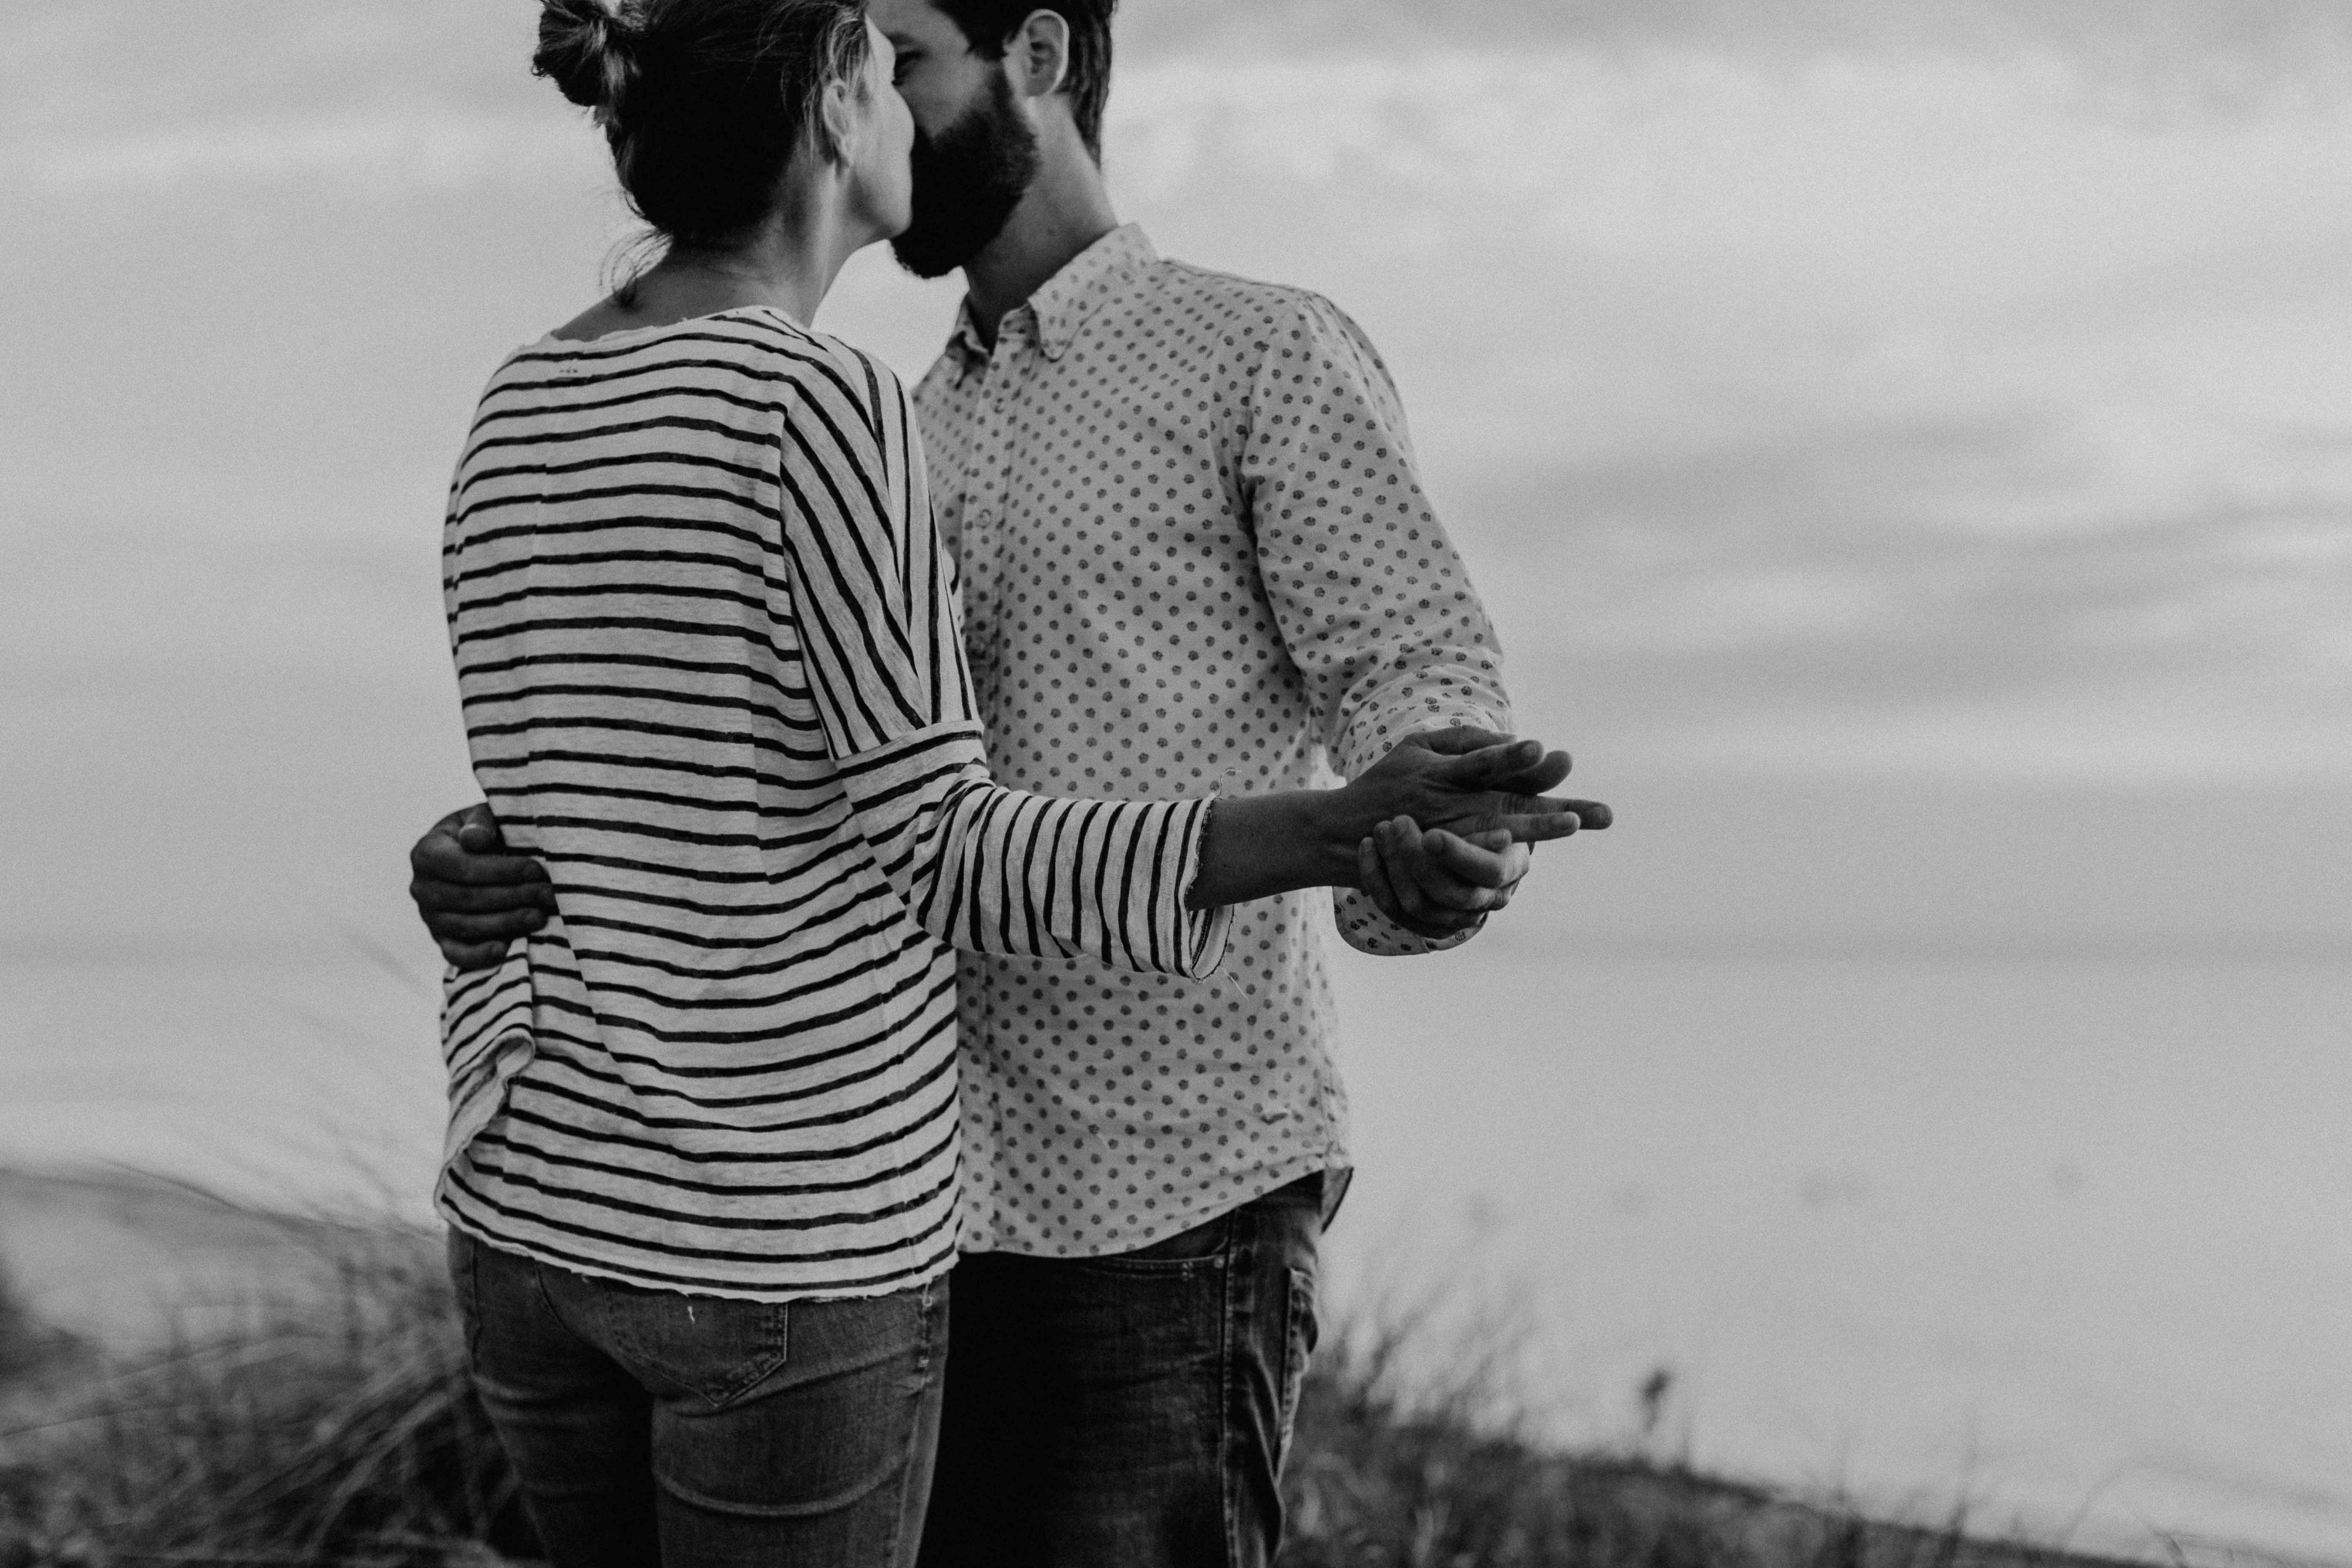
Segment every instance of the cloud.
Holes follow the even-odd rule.
[[[119,135],[30,140],[0,149],[0,177],[65,194],[185,190],[193,187],[333,182],[342,196],[361,196],[572,179],[601,167],[601,150],[584,129],[527,111],[445,110],[432,113],[394,111],[222,122]]]
[[[0,142],[47,136],[100,136],[240,121],[260,114],[306,118],[525,105],[554,94],[527,76],[536,5],[468,0],[402,0],[395,5],[360,0],[207,0],[201,5],[156,5],[150,0],[13,0],[0,16],[0,47],[11,62],[10,92],[0,103]]]
[[[0,104],[0,181],[55,190],[167,189],[190,183],[247,184],[348,177],[372,191],[536,178],[568,163],[572,142],[592,160],[598,149],[583,121],[528,73],[535,5],[462,0],[404,0],[396,6],[348,0],[207,0],[204,5],[157,6],[144,0],[15,0],[0,16],[0,50],[11,62],[11,91]]]
[[[2352,16],[2332,0],[1777,0],[1768,6],[1750,0],[1132,0],[1123,15],[1126,43],[1138,57],[1192,53],[1234,57],[1271,51],[1303,56],[1382,54],[1409,58],[1433,46],[1537,52],[1558,48],[1615,54],[1673,50],[1802,65],[1825,58],[1927,53],[2009,61],[2031,55],[2061,63],[2103,90],[2182,108],[2240,110],[2312,92],[2336,93],[2352,79]]]
[[[1397,165],[1423,145],[1425,184],[1460,174],[1464,148],[1517,147],[1515,163],[1487,158],[1470,170],[1485,189],[1528,188],[1544,171],[1574,167],[1575,139],[1602,108],[1626,108],[1612,79],[1732,63],[1742,70],[1808,73],[1845,61],[1871,76],[1897,60],[1915,72],[1964,64],[2132,113],[2260,110],[2337,97],[2352,80],[2352,14],[2330,0],[1782,0],[1762,6],[1747,0],[1129,0],[1120,22],[1124,66],[1113,112],[1167,100],[1171,81],[1206,75],[1226,84],[1222,94],[1187,88],[1179,96],[1247,105],[1253,123],[1304,125],[1309,135],[1284,138],[1297,169],[1311,174],[1404,99],[1442,109],[1446,136],[1389,146]],[[423,184],[526,176],[577,121],[528,70],[532,7],[467,0],[410,0],[396,8],[358,0],[209,0],[204,7],[156,7],[143,0],[20,0],[0,22],[15,89],[0,110],[0,169],[54,184],[135,184],[142,180],[297,178],[351,169],[382,179],[404,170]]]
[[[2150,781],[2331,779],[2352,777],[2352,644],[2340,608],[2352,593],[2352,484],[2298,501],[2179,494],[2164,505],[2079,509],[2061,526],[2008,526],[2020,503],[2062,510],[2043,491],[2096,497],[2097,466],[2068,433],[2022,419],[1938,426],[1898,420],[1706,454],[1670,454],[1565,468],[1540,481],[1465,494],[1455,510],[1530,704],[1570,703],[1579,730],[1609,736],[1608,746],[1685,766],[1892,770],[1955,776]]]
[[[1258,180],[1279,182],[1284,205],[1304,192],[1337,203],[1382,200],[1378,222],[1402,220],[1408,244],[1447,233],[1464,220],[1517,238],[1619,252],[1697,242],[1757,257],[1843,249],[1874,265],[1893,247],[1948,257],[1936,277],[1985,271],[2062,223],[2073,231],[2057,261],[2122,264],[2152,230],[2179,230],[2179,202],[2309,199],[2352,135],[2344,117],[2322,110],[2174,127],[2117,126],[2077,113],[2064,77],[1981,60],[1917,55],[1824,65],[1795,75],[1703,50],[1614,58],[1552,44],[1513,50],[1451,47],[1420,52],[1294,58],[1191,54],[1134,63],[1111,104],[1113,174],[1149,201],[1222,184],[1244,197]]]

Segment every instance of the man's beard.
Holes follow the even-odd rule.
[[[904,268],[922,279],[938,278],[964,265],[998,236],[1034,177],[1040,159],[1035,133],[1019,113],[1008,82],[994,75],[991,96],[934,138],[917,132],[912,150],[912,214],[908,227],[890,243]]]

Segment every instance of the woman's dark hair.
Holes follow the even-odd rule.
[[[835,81],[856,79],[869,53],[864,0],[544,0],[533,71],[552,80],[571,101],[594,110],[612,147],[620,181],[634,211],[674,246],[704,248],[741,234],[769,215],[778,179],[803,146],[829,151],[820,120],[824,89]]]
[[[1013,38],[1029,16],[1043,9],[1061,16],[1068,26],[1070,44],[1069,58],[1063,90],[1070,95],[1073,118],[1087,147],[1099,163],[1101,126],[1109,92],[1112,60],[1112,20],[1118,0],[934,0],[937,8],[957,23],[973,51],[990,59],[1002,58]]]

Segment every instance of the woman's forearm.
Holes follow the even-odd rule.
[[[1124,802],[1036,795],[995,785],[987,773],[977,730],[928,731],[854,759],[838,775],[855,814],[853,831],[873,848],[875,867],[917,922],[937,938],[967,951],[1047,958],[1090,957],[1117,967],[1198,977],[1214,966],[1223,943],[1213,943],[1214,919],[1181,903],[1181,881],[1198,865],[1194,847],[1209,803],[1200,800]]]
[[[1195,911],[1250,901],[1299,889],[1329,886],[1354,887],[1358,879],[1356,847],[1372,824],[1354,821],[1344,790],[1304,790],[1261,795],[1219,797],[1212,809],[1202,844],[1199,871],[1184,902]]]

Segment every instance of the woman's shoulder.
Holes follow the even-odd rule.
[[[606,338],[646,328],[649,323],[618,299],[607,297],[550,332],[542,342],[546,343],[584,346]]]
[[[769,388],[768,397],[789,407],[798,395],[851,403],[869,416],[908,395],[898,377],[883,362],[838,338],[803,326],[781,310],[759,305],[649,324],[615,325],[624,318],[601,305],[540,340],[513,351],[493,379],[551,374],[570,379],[681,374],[688,384],[708,382],[709,373],[730,371]]]
[[[679,415],[715,419],[753,436],[744,418],[762,412],[848,453],[852,461],[888,463],[914,424],[911,399],[899,377],[879,358],[833,335],[806,328],[782,310],[756,306],[600,332],[594,310],[575,320],[578,336],[566,328],[514,351],[492,375],[483,397],[476,426],[499,425],[509,436],[586,420],[607,424],[613,405],[664,400]]]
[[[832,334],[803,327],[781,312],[767,312],[765,318],[751,323],[751,331],[761,336],[779,374],[793,383],[793,392],[785,410],[788,419],[799,411],[819,416],[835,436],[862,448],[870,440],[887,449],[896,447],[914,421],[912,397],[900,377],[880,357]]]
[[[812,368],[837,373],[860,389],[861,401],[886,405],[908,395],[899,377],[881,358],[835,335],[802,326],[779,310],[763,311],[761,324],[770,330],[777,351]]]
[[[870,416],[907,396],[899,378],[878,358],[834,335],[805,327],[780,310],[758,305],[683,321],[695,353],[708,359],[724,358],[767,382],[830,402],[846,401]]]

